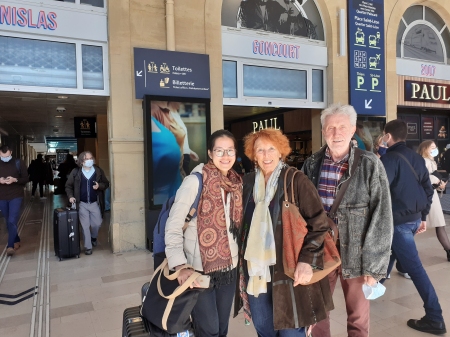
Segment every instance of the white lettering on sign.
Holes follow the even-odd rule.
[[[269,128],[273,128],[279,130],[280,128],[281,127],[277,127],[277,117],[272,118],[263,120],[262,120],[258,122],[253,122],[253,133],[255,133],[261,130],[263,130]]]
[[[253,54],[268,55],[268,56],[281,57],[295,59],[299,59],[299,52],[300,46],[291,44],[280,43],[267,41],[263,41],[253,40]]]

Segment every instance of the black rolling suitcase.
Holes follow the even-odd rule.
[[[123,330],[122,337],[150,337],[150,331],[147,323],[145,319],[140,316],[140,305],[135,307],[131,307],[124,310],[123,317]]]
[[[58,208],[54,210],[54,245],[55,255],[59,257],[60,261],[64,258],[77,256],[79,259],[80,251],[80,236],[79,231],[78,210],[67,208]]]

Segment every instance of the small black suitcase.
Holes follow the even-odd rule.
[[[149,328],[145,319],[141,317],[140,312],[140,305],[135,307],[131,307],[124,310],[123,317],[123,330],[122,337],[151,337],[150,333]]]
[[[80,240],[78,216],[78,210],[67,208],[58,208],[54,210],[54,245],[55,255],[58,256],[60,261],[64,258],[77,256],[79,259],[80,251]]]

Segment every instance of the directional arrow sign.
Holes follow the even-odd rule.
[[[365,109],[372,109],[372,105],[371,107],[370,105],[372,101],[372,99],[369,100],[369,102],[366,98],[365,103]]]
[[[142,77],[142,70],[140,71],[136,71],[136,76]]]

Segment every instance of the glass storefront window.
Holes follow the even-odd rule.
[[[409,7],[405,12],[403,16],[408,25],[417,20],[423,20],[423,6],[418,5],[414,5],[414,6]]]
[[[83,89],[93,89],[102,90],[104,89],[103,66],[103,60],[102,47],[98,46],[94,46],[82,45],[82,58],[83,80]]]
[[[222,66],[223,74],[223,97],[226,98],[236,98],[237,96],[237,62],[233,61],[223,61],[223,68]]]
[[[312,101],[315,102],[324,102],[324,98],[323,79],[323,70],[312,69]]]
[[[307,72],[304,70],[283,69],[257,66],[244,65],[243,73],[244,91],[244,96],[281,98],[292,99],[307,99]]]
[[[77,88],[76,69],[76,51],[75,44],[36,40],[8,37],[0,36],[0,83],[10,85],[39,86],[48,87]]]
[[[403,21],[404,20],[401,20],[398,27],[396,43],[396,57],[400,58],[401,57],[401,53],[402,41],[403,35],[406,29],[406,27]]]
[[[83,4],[90,5],[96,7],[104,7],[104,0],[80,0],[80,3]]]
[[[403,57],[408,58],[438,62],[444,62],[443,47],[439,38],[435,30],[427,25],[421,24],[415,24],[408,32],[405,37],[404,44],[404,50]]]

